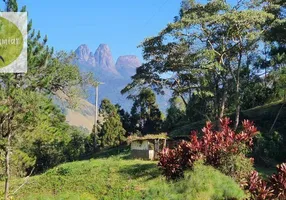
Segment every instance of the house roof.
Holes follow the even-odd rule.
[[[167,139],[169,138],[167,134],[168,133],[161,133],[159,134],[148,134],[144,136],[140,136],[134,135],[129,136],[127,140],[129,144],[130,143],[134,141],[150,140],[161,139]]]

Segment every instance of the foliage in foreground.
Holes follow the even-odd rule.
[[[214,131],[213,126],[211,122],[207,122],[205,127],[202,129],[203,133],[201,138],[198,137],[198,132],[192,131],[189,142],[183,140],[176,149],[164,149],[160,155],[159,165],[167,179],[176,179],[184,176],[183,170],[187,168],[192,168],[194,162],[200,159],[204,160],[206,164],[211,165],[238,180],[246,177],[246,172],[252,169],[251,160],[245,157],[245,153],[248,152],[253,143],[252,144],[253,138],[256,135],[257,131],[253,123],[247,120],[243,121],[243,130],[237,134],[230,128],[230,118],[225,118],[220,120],[220,131]],[[247,169],[240,167],[240,163],[244,163],[244,165],[248,166]]]
[[[63,164],[52,169],[41,175],[32,177],[27,182],[17,193],[12,196],[16,199],[26,199],[30,200],[39,199],[46,200],[51,199],[55,200],[60,199],[84,200],[103,199],[107,200],[120,199],[146,199],[151,200],[156,199],[169,200],[192,199],[196,200],[207,199],[244,199],[244,192],[239,187],[231,178],[224,175],[217,170],[210,166],[205,166],[198,162],[194,164],[194,171],[187,171],[184,179],[174,182],[168,182],[160,173],[155,162],[126,159],[128,152],[113,156],[108,155],[108,158],[104,158],[94,159]],[[17,179],[11,182],[12,191],[24,182],[24,179]]]
[[[240,186],[250,193],[250,199],[277,199],[282,200],[286,198],[286,164],[284,163],[277,167],[277,173],[275,173],[267,180],[263,180],[258,174],[258,172],[252,170],[253,161],[245,156],[253,144],[253,137],[257,134],[257,130],[253,123],[245,119],[242,124],[243,128],[241,132],[236,134],[229,126],[230,122],[229,118],[220,119],[220,131],[213,131],[211,122],[207,122],[205,127],[202,129],[203,133],[201,138],[197,137],[197,132],[193,131],[190,138],[190,142],[182,141],[176,149],[164,149],[160,155],[159,165],[167,179],[176,179],[184,177],[184,171],[188,168],[193,169],[194,163],[201,158],[205,164],[210,165],[218,169],[223,173],[233,178],[236,182],[240,183]]]
[[[277,199],[282,200],[286,199],[286,164],[284,163],[282,164],[277,166],[277,173],[275,173],[270,177],[267,178],[269,179],[263,180],[260,176],[259,178],[258,172],[254,171],[251,174],[249,178],[245,187],[251,194],[251,199],[255,200],[257,199],[261,200],[270,199]]]

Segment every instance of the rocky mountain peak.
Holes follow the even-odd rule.
[[[141,62],[137,56],[133,55],[126,55],[124,56],[120,56],[117,60],[116,65],[115,65],[117,70],[124,76],[129,76],[129,77],[135,74],[136,70],[140,65],[141,67]]]
[[[100,44],[98,47],[97,51],[100,51],[105,52],[103,51],[111,53],[110,47],[106,44]]]
[[[85,44],[82,45],[81,45],[76,49],[75,53],[77,58],[80,62],[84,62],[88,61],[90,55],[90,51],[89,47]]]
[[[88,65],[93,66],[91,67],[96,67],[96,61],[94,56],[92,52],[91,51],[89,57],[87,61]]]
[[[101,85],[99,89],[100,93],[100,101],[104,98],[108,98],[114,103],[119,103],[124,109],[128,110],[133,103],[126,99],[126,95],[121,95],[120,91],[131,81],[131,77],[136,73],[136,69],[142,65],[138,57],[134,55],[126,55],[118,57],[115,65],[111,50],[108,45],[104,44],[100,44],[94,53],[93,49],[91,53],[86,45],[82,45],[76,49],[77,58],[81,58],[81,60],[78,59],[74,61],[79,67],[82,72],[93,72],[95,79],[101,82],[103,82],[106,84]],[[93,87],[87,87],[88,95],[88,102],[94,102],[95,92]],[[170,95],[166,94],[166,98],[169,99]],[[163,98],[161,98],[160,102],[163,102]],[[78,125],[76,120],[74,125]],[[76,119],[82,117],[78,116]],[[68,118],[72,121],[74,119]],[[83,120],[87,121],[84,117]],[[84,110],[90,110],[89,108]],[[86,113],[86,111],[83,112]]]
[[[100,44],[95,53],[94,56],[97,66],[101,66],[99,67],[105,69],[110,69],[114,68],[115,70],[115,66],[114,61],[112,56],[111,51],[108,45],[104,44]]]
[[[85,71],[93,71],[98,77],[102,76],[106,76],[114,78],[126,78],[129,80],[130,77],[135,74],[137,68],[142,64],[136,55],[130,55],[120,56],[117,61],[115,65],[111,50],[107,44],[100,44],[94,53],[92,53],[86,44],[82,44],[77,48],[75,52],[77,58],[75,62]]]
[[[136,68],[140,66],[141,64],[141,62],[137,56],[133,55],[126,55],[124,56],[120,56],[117,60],[116,64],[116,68]]]

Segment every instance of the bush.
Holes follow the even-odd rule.
[[[277,173],[272,175],[272,177],[270,179],[270,183],[271,183],[274,190],[274,196],[279,199],[286,199],[286,163],[284,163],[282,164],[277,166]]]
[[[248,176],[249,176],[250,172],[254,170],[253,163],[253,159],[248,158],[243,154],[234,155],[232,154],[226,154],[224,158],[222,155],[220,167],[219,165],[218,168],[222,173],[231,177],[237,182],[243,184]]]
[[[86,133],[82,132],[78,129],[74,129],[76,128],[72,129],[71,128],[71,133],[69,133],[70,137],[70,140],[66,146],[64,151],[67,161],[74,161],[80,159],[86,152],[85,145],[88,135],[87,137]]]
[[[269,179],[263,180],[255,170],[249,173],[253,168],[253,160],[248,158],[245,156],[249,151],[253,143],[253,137],[257,134],[257,130],[251,121],[245,120],[242,122],[243,130],[237,134],[229,128],[230,121],[228,117],[220,120],[220,131],[213,131],[211,122],[207,122],[206,126],[202,129],[203,133],[201,138],[199,140],[197,132],[192,132],[189,142],[184,141],[180,143],[178,147],[172,150],[168,149],[164,149],[160,154],[159,165],[167,179],[177,179],[184,176],[184,170],[188,168],[193,168],[196,161],[202,158],[204,163],[212,166],[218,169],[225,174],[232,177],[235,180],[240,183],[242,187],[250,193],[250,199],[256,200],[273,199],[283,200],[286,199],[286,163],[277,166],[277,173],[273,174]]]
[[[220,120],[221,131],[214,131],[213,126],[211,122],[207,122],[205,127],[202,130],[203,134],[201,138],[198,137],[198,132],[192,131],[190,138],[190,142],[184,141],[180,143],[178,147],[172,150],[166,149],[160,153],[159,166],[163,171],[163,174],[169,179],[175,179],[183,177],[183,170],[187,168],[192,168],[194,162],[199,159],[204,159],[205,163],[221,170],[226,174],[240,179],[243,177],[247,178],[247,171],[252,168],[252,162],[244,156],[250,149],[253,144],[253,138],[256,134],[257,130],[253,123],[247,120],[242,121],[243,129],[240,133],[236,134],[229,126],[231,121],[228,117]],[[247,168],[243,168],[246,163]]]
[[[27,175],[32,171],[33,171],[33,167],[35,164],[35,158],[31,157],[26,153],[20,150],[16,149],[15,149],[11,155],[11,163],[10,168],[11,166],[11,171],[10,173],[14,176],[23,177]]]
[[[285,160],[285,156],[286,152],[285,150],[285,146],[283,142],[283,138],[281,134],[275,131],[276,132],[264,134],[266,133],[260,133],[256,138],[254,147],[253,152],[253,156],[255,159],[256,163],[262,164],[266,166],[267,167],[272,167],[274,162],[280,162]]]
[[[266,180],[263,180],[258,174],[258,172],[254,171],[253,171],[249,177],[245,186],[245,189],[248,190],[251,195],[251,199],[255,200],[257,199],[261,200],[270,199],[286,200],[286,163],[277,166],[277,173],[275,173],[270,177]]]
[[[251,198],[249,198],[255,200],[257,199],[262,200],[266,199],[270,199],[273,197],[273,193],[272,188],[267,186],[267,182],[260,178],[257,171],[253,171],[249,177],[248,181],[247,179],[247,184],[245,188],[245,189],[249,191],[251,195]]]
[[[181,159],[177,149],[171,149],[165,148],[160,154],[160,161],[158,165],[159,165],[163,172],[163,173],[167,178],[168,179],[172,179],[174,180],[183,177],[183,166],[181,163]]]
[[[69,126],[65,125],[60,131],[56,132],[52,132],[52,131],[39,134],[34,136],[31,140],[27,140],[22,144],[25,151],[30,157],[34,157],[36,161],[35,164],[35,168],[34,172],[39,173],[44,171],[59,164],[64,162],[77,160],[81,158],[86,152],[85,145],[88,135],[80,129],[76,127]]]

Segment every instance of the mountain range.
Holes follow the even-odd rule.
[[[110,99],[114,104],[119,103],[125,110],[130,110],[132,105],[132,101],[126,99],[126,95],[121,95],[120,91],[129,83],[131,82],[131,76],[135,74],[138,67],[141,66],[141,62],[137,56],[133,55],[127,55],[119,56],[115,63],[111,51],[111,50],[107,44],[100,44],[96,50],[93,53],[86,44],[82,44],[75,50],[76,60],[74,61],[79,67],[82,72],[93,72],[97,81],[104,83],[99,86],[99,98],[100,102],[104,97]],[[163,110],[168,101],[170,96],[168,94],[167,97],[159,96],[157,97],[158,103]],[[95,95],[94,88],[89,88],[88,102],[94,103]]]
[[[131,76],[136,73],[136,68],[140,66],[141,64],[140,60],[136,56],[132,55],[127,55],[119,57],[115,63],[110,49],[108,45],[104,44],[100,44],[94,53],[90,51],[89,47],[84,44],[78,47],[75,51],[76,58],[75,62],[79,67],[82,72],[93,72],[96,80],[102,83],[99,87],[99,101],[105,98],[110,99],[114,104],[118,103],[125,109],[129,110],[133,102],[126,100],[126,95],[121,95],[120,91],[131,81]],[[95,92],[94,88],[88,88],[88,96],[87,100],[92,103],[96,102],[95,101]]]
[[[85,44],[78,47],[75,51],[76,58],[75,63],[79,66],[82,71],[90,71],[94,72],[95,76],[103,81],[107,81],[106,78],[110,79],[111,78],[121,80],[125,80],[125,82],[130,81],[130,77],[135,74],[136,68],[140,66],[141,62],[137,56],[133,55],[128,55],[120,56],[115,63],[110,49],[108,45],[104,44],[100,44],[94,53],[90,51],[89,47]]]
[[[135,74],[138,67],[141,66],[141,61],[136,55],[127,55],[119,56],[115,62],[110,49],[108,45],[104,44],[100,44],[96,50],[93,53],[86,44],[81,44],[75,51],[75,57],[74,64],[78,65],[82,72],[92,72],[96,80],[102,83],[99,87],[99,104],[103,98],[108,98],[114,104],[119,104],[123,108],[128,111],[131,109],[133,102],[127,99],[125,95],[121,95],[120,91],[129,83],[131,82],[131,76]],[[61,108],[66,115],[67,122],[71,125],[78,126],[91,131],[94,120],[95,89],[91,87],[87,88],[88,93],[87,99],[82,99],[79,103],[79,107],[75,110],[67,109],[66,103],[63,97],[63,94],[57,95],[62,100],[56,99],[55,101]],[[164,96],[157,96],[157,102],[162,111],[166,110],[168,99],[172,96],[168,93]]]

